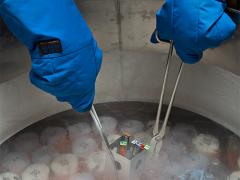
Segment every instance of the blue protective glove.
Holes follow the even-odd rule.
[[[60,102],[67,102],[71,104],[74,110],[80,113],[89,111],[92,105],[95,93],[95,81],[101,66],[102,58],[102,51],[98,48],[90,30],[76,6],[73,0],[0,0],[0,12],[4,21],[8,27],[23,44],[28,47],[32,62],[32,66],[30,74],[30,81],[37,87],[55,96]]]
[[[162,7],[156,14],[156,24],[158,35],[161,40],[173,40],[175,46],[176,52],[183,62],[193,64],[199,61],[202,57],[203,51],[209,48],[217,47],[224,41],[230,39],[233,34],[236,27],[235,23],[231,19],[224,11],[226,7],[226,0],[166,0],[165,4]],[[158,42],[155,37],[155,30],[151,38],[151,43],[156,43]]]

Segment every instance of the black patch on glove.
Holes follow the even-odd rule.
[[[38,44],[39,54],[42,55],[57,53],[58,53],[62,52],[62,48],[61,43],[59,39],[55,39],[51,40],[39,41],[36,43]]]

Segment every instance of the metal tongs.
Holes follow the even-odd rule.
[[[97,114],[93,105],[92,106],[92,107],[90,111],[90,113],[94,121],[95,125],[100,133],[101,136],[105,146],[110,157],[113,164],[113,165],[115,172],[116,180],[120,179],[118,177],[118,172],[115,164],[115,160],[109,145],[109,143],[105,134],[103,131],[102,126]]]
[[[164,94],[167,80],[171,59],[174,45],[172,40],[168,41],[163,41],[169,43],[170,43],[170,45],[167,63],[165,73],[163,85],[159,103],[157,115],[155,125],[153,131],[153,137],[150,143],[150,153],[154,152],[159,153],[162,146],[162,138],[164,137],[165,133],[165,131],[169,116],[171,110],[175,95],[178,85],[179,80],[181,75],[184,63],[182,61],[181,63],[177,78],[172,95],[170,101],[165,117],[164,122],[159,133],[159,131],[158,125],[159,127],[159,122],[161,111],[163,99]],[[155,31],[155,36],[158,42],[162,42],[158,36],[157,29]]]

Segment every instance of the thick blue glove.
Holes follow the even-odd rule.
[[[76,6],[73,0],[4,0],[0,0],[0,12],[4,21],[8,27],[22,43],[28,47],[32,62],[32,66],[30,74],[30,81],[37,87],[55,96],[60,102],[67,102],[71,104],[74,110],[80,113],[89,111],[92,105],[95,93],[95,81],[101,66],[102,58],[102,51],[98,49],[96,41],[94,40],[90,30]]]
[[[236,27],[234,23],[230,18],[224,11],[226,7],[226,0],[166,0],[165,4],[162,7],[156,14],[156,24],[158,35],[161,40],[173,40],[175,46],[176,52],[183,62],[193,64],[199,61],[202,57],[203,51],[209,48],[217,47],[224,41],[230,39],[233,34]],[[158,42],[155,37],[155,30],[151,38],[151,43],[156,43]]]

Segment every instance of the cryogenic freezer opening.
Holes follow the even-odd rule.
[[[105,179],[104,176],[109,170],[107,162],[105,148],[89,113],[79,114],[72,110],[68,110],[45,118],[25,128],[10,138],[1,145],[1,176],[7,176],[4,172],[15,173],[11,176],[18,176],[23,179],[31,177],[31,172],[35,169],[42,173],[46,174],[46,177],[64,180],[85,176],[91,179]],[[226,179],[235,176],[240,167],[238,159],[240,150],[240,137],[224,127],[209,119],[197,114],[177,107],[173,107],[167,127],[161,150],[158,154],[152,154],[147,151],[146,162],[139,158],[133,165],[132,171],[142,167],[142,163],[146,164],[143,169],[133,180],[148,180],[157,179],[162,180],[195,178]],[[111,144],[125,133],[130,134],[132,138],[146,145],[150,144],[158,106],[158,103],[138,102],[114,102],[110,103],[100,103],[94,106],[99,116],[108,139]],[[116,160],[116,163],[119,173],[126,174],[126,167],[120,161]],[[164,104],[160,120],[160,128],[166,112],[167,106]],[[71,171],[64,171],[69,167]]]
[[[136,101],[153,102],[157,103],[159,99],[169,46],[163,43],[155,44],[150,43],[151,34],[156,26],[156,19],[155,14],[161,7],[165,1],[120,1],[116,10],[116,2],[111,0],[103,1],[80,1],[76,0],[75,2],[79,10],[86,21],[98,43],[99,48],[103,50],[103,60],[101,70],[96,82],[96,92],[94,103],[99,103],[125,101]],[[202,60],[197,64],[185,66],[175,99],[174,106],[189,110],[208,118],[222,125],[240,136],[239,111],[240,104],[239,95],[240,84],[239,71],[239,43],[240,39],[239,28],[240,17],[239,11],[234,12],[228,9],[227,12],[232,19],[237,25],[236,31],[230,40],[221,44],[218,48],[206,50]],[[1,53],[0,64],[0,71],[1,75],[0,80],[0,97],[1,101],[0,112],[0,126],[2,127],[0,133],[0,143],[1,143],[22,129],[40,120],[57,113],[67,110],[72,108],[66,103],[60,103],[52,96],[38,89],[31,84],[29,80],[29,72],[31,68],[31,60],[27,48],[10,32],[0,17],[1,28],[0,33],[0,46]],[[164,103],[168,103],[173,87],[180,61],[174,51],[170,71],[170,75],[166,89],[166,98]]]
[[[150,137],[146,134],[151,134],[151,123],[146,122],[156,119],[156,104],[159,100],[169,45],[161,43],[155,45],[149,42],[150,36],[156,25],[155,13],[159,10],[165,1],[119,1],[117,9],[115,1],[110,0],[104,1],[80,1],[76,0],[75,3],[89,26],[100,48],[104,52],[102,67],[96,82],[96,93],[94,102],[97,106],[98,113],[111,118],[112,128],[108,129],[112,141],[121,134],[118,124],[126,120],[133,120],[137,125],[137,131],[146,133],[140,134],[137,138],[147,137],[145,141]],[[74,175],[69,179],[82,178],[93,178],[94,174],[103,175],[102,166],[96,167],[93,159],[88,161],[79,159],[85,156],[81,154],[86,144],[80,149],[75,149],[71,143],[75,142],[74,146],[78,148],[79,138],[90,133],[94,135],[97,131],[92,130],[92,122],[87,115],[77,115],[67,103],[60,103],[52,96],[34,87],[29,80],[29,72],[31,68],[31,60],[27,49],[7,28],[0,17],[1,24],[0,35],[0,97],[1,101],[0,108],[0,133],[1,155],[16,150],[12,141],[23,138],[29,134],[22,135],[17,139],[17,136],[24,132],[31,133],[30,144],[17,148],[18,152],[10,155],[15,160],[20,158],[21,160],[15,174],[6,173],[7,178],[23,178],[16,174],[21,172],[31,164],[30,159],[36,162],[40,159],[45,161],[46,166],[40,166],[44,170],[43,174],[50,172],[50,177],[59,178],[59,171],[53,172],[50,167],[52,159],[60,156],[54,167],[64,166],[71,163],[73,172],[78,172],[76,166],[83,171]],[[208,171],[219,173],[219,168],[224,173],[219,176],[225,177],[237,168],[237,156],[234,151],[239,152],[234,146],[233,151],[228,148],[237,143],[240,135],[239,109],[240,105],[239,92],[240,87],[239,52],[240,33],[239,28],[239,11],[226,10],[228,14],[238,26],[232,38],[217,48],[205,51],[203,58],[200,62],[194,65],[186,65],[180,81],[174,104],[174,111],[171,115],[171,122],[175,122],[167,129],[171,132],[184,126],[177,125],[177,121],[187,120],[187,124],[195,123],[191,129],[192,134],[209,134],[215,136],[199,136],[193,141],[187,136],[181,136],[182,145],[166,136],[172,147],[170,152],[174,154],[183,153],[194,150],[183,144],[191,142],[200,151],[204,150],[198,143],[206,140],[209,145],[209,138],[214,143],[213,147],[215,151],[217,147],[221,150],[215,155],[226,156],[225,160],[215,161],[209,162]],[[169,158],[167,153],[161,154],[162,161],[167,162],[166,174],[156,174],[156,166],[162,167],[158,162],[154,161],[154,157],[149,156],[145,167],[153,170],[152,176],[163,177],[170,180],[170,175],[181,172],[182,178],[193,175],[206,176],[202,171],[189,171],[189,175],[182,172],[178,162],[187,162],[192,166],[192,159],[199,158],[205,168],[207,163],[205,156],[209,156],[210,149],[207,154],[196,156],[195,151],[187,157],[175,161],[177,155]],[[164,103],[168,104],[180,62],[174,51]],[[91,146],[87,146],[96,159],[103,157],[104,151],[100,142],[100,138],[93,139],[99,143],[92,143],[92,135],[88,140]],[[61,135],[49,140],[46,136],[41,136],[44,129],[47,135],[57,124],[58,128],[48,136]],[[42,152],[52,152],[46,159],[39,158]],[[32,165],[23,177],[29,177],[29,171],[40,167]],[[71,155],[59,156],[65,152],[78,154],[77,159]],[[75,129],[82,127],[86,130],[82,133],[75,133]],[[120,112],[114,112],[109,106],[124,109]],[[202,120],[208,118],[202,131],[197,128],[204,124]],[[123,131],[130,132],[134,129],[127,127],[122,127]],[[209,124],[214,124],[214,127],[206,131]],[[220,133],[210,134],[217,129],[221,129]],[[54,141],[53,146],[43,145]],[[89,168],[96,172],[89,175]],[[118,114],[118,119],[116,113],[122,114],[127,116],[122,117]],[[144,173],[141,178],[150,175]],[[238,176],[238,171],[231,176]],[[175,145],[180,151],[175,151]],[[68,121],[75,121],[67,125]],[[237,136],[230,136],[234,132]],[[148,160],[153,162],[152,167]],[[69,176],[64,174],[64,178]]]

